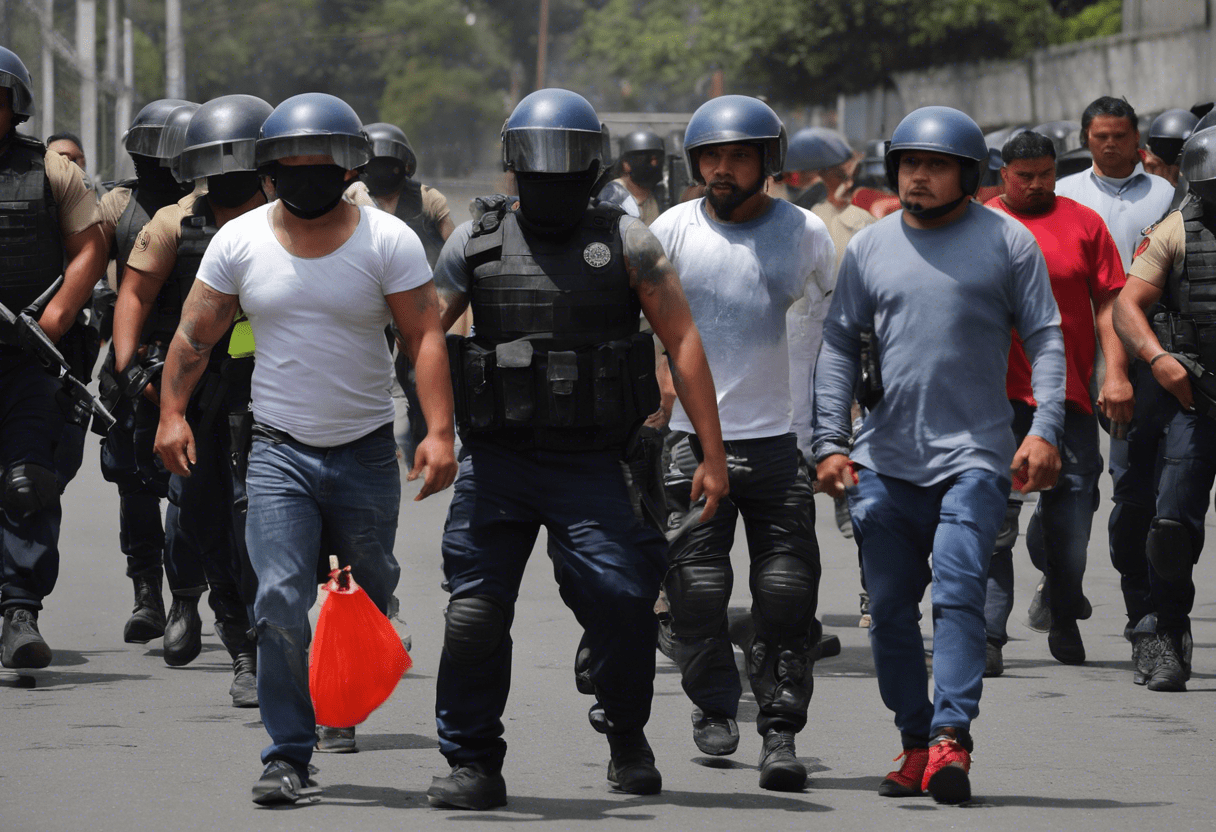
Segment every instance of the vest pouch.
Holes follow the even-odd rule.
[[[626,340],[597,345],[592,354],[593,391],[594,395],[594,422],[599,425],[614,425],[624,421],[626,402],[624,385],[627,381],[629,344]]]
[[[547,425],[555,427],[570,427],[577,424],[577,405],[576,388],[579,377],[578,356],[574,351],[550,351],[546,354],[545,389],[547,394],[548,416]]]
[[[531,341],[518,340],[497,345],[495,349],[493,387],[502,406],[505,426],[523,426],[529,424],[535,410],[535,401],[532,364],[534,350]]]
[[[1198,345],[1197,350],[1200,364],[1209,372],[1216,372],[1216,321],[1206,315],[1201,317],[1197,316],[1194,323]]]
[[[633,405],[633,413],[626,415],[630,423],[640,419],[645,419],[659,409],[661,398],[656,376],[656,355],[653,334],[640,332],[629,337],[625,342],[628,346],[628,373],[632,396],[626,399]]]
[[[458,386],[460,392],[457,396],[457,420],[461,425],[476,429],[493,428],[496,422],[495,399],[493,381],[494,352],[457,336],[449,336],[458,342],[450,352],[451,360],[456,366],[454,372],[454,386]]]
[[[1169,320],[1170,326],[1170,339],[1173,346],[1172,351],[1186,354],[1199,355],[1199,343],[1198,332],[1194,320],[1177,315],[1171,315]]]

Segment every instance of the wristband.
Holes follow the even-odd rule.
[[[1148,362],[1148,367],[1152,368],[1156,361],[1162,357],[1170,354],[1166,351],[1162,351],[1156,355]]]

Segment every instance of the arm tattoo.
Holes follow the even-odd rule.
[[[627,267],[631,284],[636,288],[641,288],[645,285],[656,288],[677,275],[674,267],[667,258],[661,243],[641,221],[629,224],[625,231],[624,246]]]
[[[164,380],[171,390],[187,396],[203,366],[207,362],[211,350],[231,325],[238,307],[237,296],[218,292],[200,281],[196,281],[192,287],[183,309],[176,339],[185,349],[177,351],[181,360],[172,376]]]
[[[467,294],[458,292],[445,288],[438,288],[437,294],[440,307],[441,325],[445,332],[450,329],[463,313],[469,304],[469,298]]]

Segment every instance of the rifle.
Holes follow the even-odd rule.
[[[95,414],[105,427],[107,431],[115,425],[116,419],[104,405],[87,389],[86,385],[72,374],[68,362],[36,322],[31,313],[38,313],[58,290],[64,280],[61,275],[44,293],[22,312],[15,314],[0,302],[0,320],[14,331],[18,344],[35,358],[49,374],[62,382],[64,392],[71,403],[74,419],[79,424],[86,424],[90,413]]]

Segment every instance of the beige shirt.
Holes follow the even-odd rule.
[[[1128,277],[1136,277],[1160,288],[1164,287],[1171,272],[1184,267],[1186,243],[1184,222],[1180,211],[1174,211],[1158,224],[1150,229],[1136,250],[1128,273]]]
[[[100,220],[103,232],[108,240],[112,240],[118,224],[130,203],[132,192],[129,187],[116,187],[102,196],[99,205]]]
[[[639,217],[643,223],[649,226],[657,219],[661,212],[658,203],[652,191],[646,198],[638,198],[629,188],[625,176],[615,180],[628,191],[638,206],[639,212]]]
[[[835,268],[838,270],[848,243],[856,233],[867,226],[877,222],[877,218],[868,212],[850,204],[843,209],[838,209],[825,199],[810,210],[825,223],[836,250]]]
[[[176,203],[161,208],[139,233],[128,259],[128,266],[148,274],[166,276],[175,267],[182,221],[193,212],[195,201],[202,196],[197,191],[184,197]]]
[[[431,223],[437,228],[446,218],[450,217],[450,210],[445,196],[439,191],[424,184],[421,188],[421,195],[423,206],[422,214],[426,222]],[[364,182],[357,180],[349,186],[344,195],[346,200],[356,205],[375,207],[388,211],[385,205],[371,196]]]
[[[66,238],[85,230],[100,221],[97,202],[94,195],[85,185],[82,172],[79,167],[57,152],[47,151],[45,155],[45,172],[59,213],[61,233]]]

